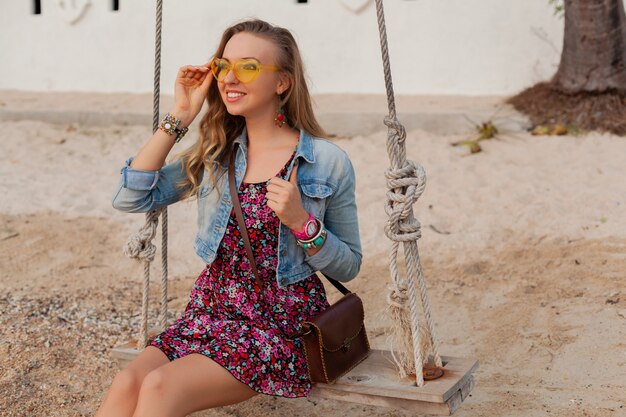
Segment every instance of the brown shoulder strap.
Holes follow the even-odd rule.
[[[234,210],[237,217],[238,227],[243,238],[248,258],[254,273],[257,284],[260,290],[263,289],[260,275],[258,271],[249,239],[237,191],[234,170],[234,165],[237,148],[235,146],[231,152],[230,162],[228,167],[229,175],[229,182],[231,198],[233,203]]]

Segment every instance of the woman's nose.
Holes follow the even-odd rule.
[[[227,74],[224,79],[224,83],[230,84],[237,83],[240,81],[235,77],[234,73],[235,72],[231,69]]]

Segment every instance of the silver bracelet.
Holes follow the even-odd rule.
[[[316,241],[308,243],[303,243],[302,245],[304,249],[310,249],[319,247],[323,245],[326,239],[327,234],[325,229],[324,229],[320,236]]]
[[[320,246],[325,242],[326,238],[326,230],[324,225],[321,220],[316,218],[320,225],[318,232],[313,238],[306,240],[297,239],[297,244],[305,249],[316,248]]]
[[[308,243],[312,242],[316,239],[321,235],[323,228],[324,230],[324,225],[322,221],[316,217],[315,216],[315,220],[318,222],[319,226],[316,235],[309,239],[301,239],[297,238],[298,241],[302,243]]]

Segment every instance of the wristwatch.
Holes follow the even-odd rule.
[[[169,134],[176,134],[174,140],[177,144],[188,131],[188,127],[183,127],[179,129],[180,122],[182,121],[170,113],[167,113],[165,117],[161,121],[158,128]]]
[[[309,212],[309,218],[306,222],[303,227],[301,231],[296,231],[292,230],[292,232],[296,237],[297,239],[304,240],[309,240],[314,237],[318,233],[320,225],[316,218]]]
[[[327,234],[324,225],[322,221],[316,218],[315,220],[319,225],[317,232],[313,237],[307,240],[295,239],[297,244],[305,249],[311,249],[319,247],[323,245],[326,239]]]

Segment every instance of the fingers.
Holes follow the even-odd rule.
[[[269,183],[268,185],[273,183],[282,187],[282,186],[286,186],[286,183],[289,182],[295,185],[297,185],[297,178],[298,160],[295,161],[289,177],[287,181],[279,177],[275,177],[271,178]]]
[[[186,65],[182,67],[179,69],[179,73],[183,72],[192,71],[207,71],[209,68],[210,61],[208,64],[196,66],[192,65]]]
[[[294,165],[288,180],[278,177],[272,177],[269,181],[267,185],[267,193],[275,193],[279,194],[285,191],[278,191],[280,190],[286,190],[291,187],[295,187],[297,193],[299,191],[297,185],[297,169],[298,165],[297,162]]]
[[[200,80],[210,71],[208,65],[195,66],[191,65],[187,65],[180,68],[177,77],[180,78],[187,78],[191,79]]]

